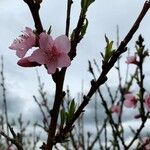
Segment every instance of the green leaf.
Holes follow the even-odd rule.
[[[81,6],[83,13],[87,13],[86,12],[88,8],[95,0],[81,0]]]
[[[69,122],[72,118],[76,109],[76,105],[74,99],[71,101],[70,102],[68,107],[67,118],[67,122]]]
[[[109,41],[108,37],[105,35],[105,39],[106,43],[105,52],[104,61],[108,62],[112,55],[115,50],[113,50],[113,41]]]
[[[64,109],[61,109],[60,114],[61,124],[60,122],[61,127],[63,127],[66,120],[66,113]]]
[[[74,99],[73,99],[70,104],[69,111],[69,113],[72,117],[75,111],[76,107],[76,105]]]

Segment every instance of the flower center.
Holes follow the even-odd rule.
[[[58,61],[57,60],[57,59],[60,54],[54,46],[53,46],[52,50],[46,52],[46,55],[48,55],[48,59],[49,63],[52,62]]]

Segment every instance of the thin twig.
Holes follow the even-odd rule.
[[[71,10],[71,6],[73,2],[72,0],[68,0],[67,7],[67,12],[66,25],[66,30],[65,35],[68,36],[69,35],[70,21],[70,16]]]
[[[9,130],[8,126],[9,122],[8,117],[7,102],[6,95],[5,80],[4,75],[4,67],[3,60],[4,62],[3,57],[2,55],[1,57],[1,75],[2,81],[1,85],[3,92],[3,96],[4,110],[6,123],[7,133],[8,137],[9,135]],[[5,142],[9,145],[8,141]]]
[[[30,10],[35,24],[36,32],[39,34],[43,32],[43,28],[39,14],[40,7],[40,3],[33,0],[24,0],[25,4],[26,2]]]
[[[15,145],[16,145],[17,149],[19,150],[23,150],[22,144],[19,143],[17,139],[11,138],[6,134],[2,131],[0,129],[0,135],[1,135],[7,139],[9,141]]]

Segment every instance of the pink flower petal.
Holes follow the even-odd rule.
[[[44,52],[43,50],[39,49],[38,49],[34,51],[29,58],[28,58],[30,62],[36,62],[40,64],[45,64],[46,63],[46,59],[47,57]]]
[[[8,47],[11,49],[16,50],[16,55],[21,58],[23,58],[28,50],[34,46],[35,46],[36,37],[32,30],[30,28],[26,27],[26,30],[21,32],[23,32],[23,35],[20,35],[18,39],[14,40],[12,44],[10,44],[12,45]]]
[[[71,62],[70,58],[67,54],[63,53],[59,56],[59,57],[57,61],[58,65],[58,67],[66,67],[70,66]]]
[[[26,30],[22,32],[26,32],[28,34],[33,34],[33,32],[31,28],[27,27],[25,28]]]
[[[56,62],[52,62],[48,64],[46,64],[46,65],[48,73],[49,74],[54,74],[56,72],[57,64]]]
[[[20,58],[23,58],[28,50],[28,49],[24,47],[25,48],[19,49],[16,51],[16,55]]]
[[[25,67],[32,67],[39,66],[41,65],[35,62],[30,62],[28,58],[30,57],[26,57],[21,59],[16,63],[20,66]]]
[[[55,45],[56,49],[62,52],[68,53],[69,52],[71,47],[70,42],[67,36],[66,35],[62,35],[58,37],[57,37],[54,42],[54,47]]]
[[[131,108],[134,107],[134,103],[130,100],[126,100],[125,99],[124,104],[127,108]]]
[[[124,98],[127,99],[133,99],[134,97],[132,93],[128,93],[124,95]]]
[[[47,49],[51,50],[53,46],[54,41],[53,40],[51,36],[44,32],[43,31],[40,35],[40,41],[39,39],[40,47],[42,50],[47,50]]]

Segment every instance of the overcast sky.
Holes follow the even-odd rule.
[[[69,85],[72,95],[74,95],[81,90],[81,83],[84,79],[84,91],[86,92],[90,84],[91,76],[87,71],[88,67],[88,60],[93,60],[91,59],[96,58],[99,63],[101,61],[100,50],[102,53],[105,46],[104,34],[105,34],[112,40],[116,41],[116,25],[119,25],[120,31],[120,40],[124,38],[124,37],[131,27],[138,15],[144,3],[144,0],[123,0],[95,0],[95,3],[92,4],[87,14],[87,17],[89,21],[89,25],[86,36],[81,42],[78,47],[78,55],[73,61],[67,72],[64,89]],[[7,85],[7,92],[8,96],[11,100],[12,105],[17,101],[15,106],[18,107],[18,112],[28,113],[32,110],[36,109],[32,96],[37,94],[38,85],[35,68],[24,68],[20,67],[16,64],[18,59],[14,52],[8,48],[12,41],[21,34],[21,31],[28,27],[34,29],[34,24],[29,10],[26,4],[21,0],[0,0],[0,54],[4,56],[4,71],[6,79]],[[41,18],[45,30],[47,30],[51,24],[52,26],[52,35],[54,38],[62,34],[64,34],[65,30],[66,2],[66,0],[43,0],[40,12]],[[129,46],[133,55],[135,40],[141,32],[145,39],[146,48],[150,48],[150,12],[148,12],[141,25],[139,29],[132,40],[129,45]],[[54,84],[51,79],[51,76],[48,75],[46,70],[43,66],[41,67],[37,67],[40,75],[44,83],[45,83],[46,89],[49,93],[49,95],[53,95],[54,91]],[[80,0],[74,0],[71,16],[71,31],[75,28],[77,21],[79,13]],[[110,86],[115,87],[116,85],[114,81],[117,81],[116,75],[116,71],[114,68],[109,74],[109,78],[108,82]],[[150,73],[149,68],[150,60],[147,60],[146,63],[145,72],[149,75]],[[125,65],[125,59],[121,62],[123,67],[121,69],[123,76],[125,69],[124,69]],[[146,82],[150,81],[150,77],[146,77]],[[150,87],[146,84],[147,89]],[[20,106],[24,106],[23,108]]]

